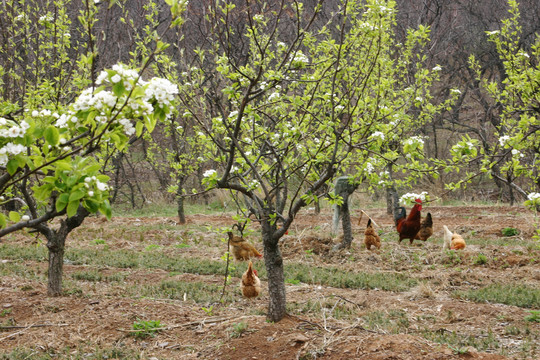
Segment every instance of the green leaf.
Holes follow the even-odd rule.
[[[58,145],[59,141],[59,132],[57,128],[51,125],[49,125],[45,130],[44,134],[45,138],[45,139],[50,145],[54,146]]]
[[[63,210],[67,205],[69,201],[69,194],[65,193],[63,193],[57,198],[55,206],[56,206],[56,211],[59,212]]]
[[[9,160],[7,164],[7,170],[10,175],[14,175],[17,170],[19,166],[19,161],[15,158],[13,158]]]
[[[83,206],[91,213],[95,213],[99,210],[100,204],[100,203],[94,200],[90,199],[87,199],[83,202]]]
[[[0,228],[5,228],[7,225],[7,220],[4,214],[0,213]]]
[[[140,137],[144,128],[144,124],[141,122],[137,122],[135,126],[136,130],[136,136],[139,137]]]
[[[146,117],[145,120],[145,124],[148,131],[151,132],[153,131],[157,121],[156,120],[154,117]],[[164,114],[163,112],[163,116],[165,116]]]
[[[77,201],[84,197],[87,194],[81,189],[80,189],[73,192],[69,195],[69,202]]]
[[[94,164],[87,167],[86,167],[85,171],[88,176],[92,176],[93,175],[102,168],[102,165],[100,164]]]
[[[71,162],[63,160],[59,160],[61,161],[57,161],[55,164],[58,170],[66,171],[70,171],[72,170],[72,166]]]
[[[73,175],[69,177],[68,177],[66,181],[66,185],[70,187],[73,187],[77,182],[79,178],[77,175]]]
[[[112,217],[112,212],[110,204],[108,200],[104,200],[100,207],[100,212],[103,214],[109,219]]]
[[[118,97],[121,97],[123,94],[125,90],[125,88],[123,82],[124,81],[120,81],[114,84],[112,89],[114,94]]]
[[[16,223],[20,221],[21,217],[21,216],[18,212],[10,211],[9,214],[9,218],[11,221]]]
[[[70,201],[68,204],[67,209],[67,213],[68,217],[71,217],[75,215],[76,214],[80,203],[79,200],[75,200],[77,201]]]

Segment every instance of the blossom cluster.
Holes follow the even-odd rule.
[[[207,170],[203,173],[203,177],[210,177],[217,173],[217,171],[213,169],[208,169],[210,170]]]
[[[24,137],[26,131],[29,127],[28,122],[22,121],[20,125],[17,124],[13,121],[8,120],[0,116],[0,137],[7,138],[11,138]]]
[[[113,85],[118,83],[122,81],[124,86],[128,91],[132,89],[133,85],[144,85],[144,81],[140,77],[139,73],[135,70],[131,69],[127,67],[123,64],[119,63],[112,66],[112,71],[103,70],[98,76],[96,80],[96,85],[107,85],[105,84]]]
[[[23,121],[19,124],[11,120],[0,117],[0,138],[3,138],[13,140],[17,138],[23,138],[26,132],[30,127],[26,121]],[[4,166],[8,163],[10,155],[15,156],[26,151],[26,147],[20,144],[17,144],[12,141],[9,141],[0,148],[0,165]]]
[[[380,131],[376,131],[369,137],[382,140],[386,139],[385,138],[385,134]]]
[[[309,64],[309,60],[307,56],[300,51],[298,51],[298,52],[293,55],[295,56],[291,56],[290,61],[290,66],[293,68],[303,68]]]
[[[84,184],[86,188],[87,190],[88,188],[88,196],[93,197],[95,193],[94,190],[96,189],[101,192],[102,192],[106,191],[111,189],[110,188],[108,184],[102,182],[94,176],[90,177],[86,177],[84,180]]]
[[[401,196],[400,199],[400,203],[407,204],[409,204],[417,199],[419,199],[423,202],[427,200],[428,196],[428,192],[423,191],[419,194],[413,193],[407,193]]]
[[[148,100],[155,99],[160,107],[167,106],[173,101],[175,95],[179,93],[178,87],[167,79],[159,78],[152,78],[148,84],[145,93]]]
[[[535,201],[538,199],[540,199],[540,193],[536,193],[534,192],[529,194],[527,195],[529,196],[527,196],[529,200],[534,202]]]
[[[109,70],[102,71],[97,78],[96,84],[101,85],[110,86],[113,88],[119,84],[127,91],[131,91],[134,86],[139,86],[144,87],[144,95],[142,98],[130,97],[127,101],[127,107],[128,113],[124,113],[115,122],[123,127],[124,133],[129,136],[135,134],[136,130],[129,118],[137,118],[151,115],[154,111],[153,103],[160,107],[168,106],[178,92],[178,87],[166,79],[158,78],[153,78],[148,82],[141,79],[138,72],[128,68],[122,64],[116,64]],[[99,124],[105,124],[111,119],[111,113],[116,106],[125,102],[127,96],[123,95],[120,98],[116,95],[118,92],[100,88],[96,93],[90,88],[84,90],[75,101],[73,105],[73,110],[59,116],[55,126],[60,128],[67,127],[71,123],[78,125],[79,120],[77,116],[77,112],[85,112],[94,109],[100,112],[94,119]]]
[[[23,152],[27,149],[26,147],[20,144],[15,144],[11,142],[10,142],[3,146],[0,150],[0,166],[4,166],[8,163],[9,159],[9,155],[15,156]]]
[[[370,162],[366,162],[365,166],[365,170],[370,174],[375,170],[374,166]]]
[[[500,146],[503,146],[504,147],[508,142],[511,138],[509,137],[511,136],[506,135],[499,137],[499,142]]]
[[[424,140],[419,136],[412,136],[404,141],[404,144],[408,145],[419,144],[424,144]]]

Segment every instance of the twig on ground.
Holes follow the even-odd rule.
[[[13,325],[9,326],[0,326],[0,330],[19,329],[24,329],[38,327],[57,326],[69,326],[69,324],[35,324],[35,323],[29,326],[17,326]]]
[[[159,331],[168,330],[195,325],[215,324],[215,323],[231,321],[232,320],[238,320],[251,317],[255,317],[252,315],[250,316],[243,316],[237,317],[239,316],[229,317],[219,317],[211,318],[195,321],[185,323],[166,326],[152,329],[154,331]],[[132,332],[139,332],[142,330],[130,329],[118,329],[119,331],[131,333]]]
[[[330,332],[331,331],[327,329],[321,325],[310,321],[306,319],[304,319],[292,314],[286,314],[291,317],[296,318],[296,319],[314,326],[318,328],[322,329],[328,332]]]
[[[22,333],[29,329],[33,327],[37,327],[35,323],[30,325],[29,325],[25,327],[21,330],[9,335],[2,338],[0,338],[0,341],[3,341],[10,338]],[[8,328],[15,328],[13,327],[2,327],[3,329]]]

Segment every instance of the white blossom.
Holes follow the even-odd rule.
[[[385,139],[385,135],[381,131],[377,131],[375,132],[369,137],[374,138],[380,138],[378,139],[383,140]]]
[[[96,180],[96,186],[99,191],[105,191],[109,189],[108,185],[105,183],[103,183],[98,180],[97,182]]]
[[[510,136],[506,135],[499,137],[499,143],[501,146],[505,146],[507,143],[509,139],[510,141]]]
[[[22,221],[28,221],[30,220],[30,216],[26,215],[23,215],[21,218]]]
[[[540,193],[533,192],[533,193],[528,194],[528,196],[527,196],[529,200],[534,201],[538,199],[540,199]]]
[[[203,177],[210,177],[215,174],[217,173],[217,171],[213,169],[208,169],[210,170],[206,170],[203,174]]]
[[[152,78],[149,83],[145,91],[145,96],[146,94],[148,100],[155,99],[160,106],[169,105],[171,101],[173,101],[175,95],[179,93],[178,87],[167,79],[159,78]]]
[[[295,68],[302,67],[309,64],[309,60],[307,56],[300,51],[298,51],[298,52],[291,56],[289,60],[290,66],[291,66]]]
[[[121,81],[122,79],[120,75],[119,74],[115,74],[115,75],[111,77],[111,82],[116,84],[117,83]]]
[[[408,144],[411,145],[415,143],[417,143],[424,144],[424,140],[419,136],[412,136],[404,141],[404,144]]]
[[[374,166],[370,163],[368,161],[365,166],[366,171],[371,174],[374,170]]]
[[[408,204],[415,201],[416,199],[420,199],[422,202],[426,201],[428,194],[429,193],[424,191],[419,194],[415,193],[407,193],[401,196],[399,201],[404,204]]]
[[[431,69],[433,70],[431,71],[441,71],[442,69],[443,68],[439,65],[437,65]]]

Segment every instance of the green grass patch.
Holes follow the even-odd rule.
[[[151,336],[153,338],[162,326],[160,320],[144,320],[138,319],[132,324],[134,332],[130,333],[133,336],[137,338],[145,338]]]
[[[503,228],[502,231],[503,236],[510,237],[515,236],[519,234],[519,230],[515,228],[509,227],[505,227],[507,228]]]
[[[540,311],[532,310],[531,310],[529,315],[524,318],[526,321],[533,322],[540,322]]]
[[[479,351],[496,351],[501,349],[501,345],[496,338],[492,331],[490,331],[480,336],[463,334],[456,332],[443,329],[435,331],[426,329],[420,333],[425,339],[442,344],[446,344],[458,354],[463,353],[467,347],[471,346]]]
[[[93,269],[89,270],[77,271],[71,274],[71,278],[78,281],[101,282],[116,282],[125,281],[127,275],[121,273],[117,273],[109,275],[104,275],[97,270]]]
[[[177,273],[188,273],[206,275],[224,275],[226,262],[200,258],[165,255],[165,251],[156,250],[143,252],[125,249],[117,250],[89,248],[67,248],[65,257],[71,264],[123,268],[136,268],[159,269]],[[285,276],[289,283],[299,283],[316,284],[342,288],[379,289],[387,291],[406,291],[417,284],[416,280],[405,275],[397,273],[370,273],[345,271],[336,267],[324,268],[298,263],[287,263],[284,268]],[[0,247],[0,255],[4,258],[19,259],[39,261],[46,261],[46,250],[42,247],[25,247],[9,244],[5,244]],[[240,277],[247,267],[245,263],[234,264],[229,272],[232,277]],[[97,273],[78,274],[81,280],[96,281],[102,281]],[[264,266],[258,264],[257,269],[261,278],[266,279],[266,270]]]
[[[285,265],[285,278],[290,282],[297,280],[304,283],[324,285],[341,288],[379,289],[387,291],[395,291],[397,292],[406,291],[417,284],[416,280],[405,275],[397,273],[379,273],[349,272],[335,267],[327,268],[321,268],[308,265],[294,263]]]
[[[463,291],[458,291],[454,293],[454,297],[462,298],[477,302],[499,303],[526,308],[540,308],[540,289],[523,285],[494,284],[478,289]]]
[[[218,301],[221,295],[222,289],[221,285],[210,284],[202,282],[191,282],[167,280],[156,284],[147,284],[136,287],[131,287],[128,291],[130,297],[141,297],[182,300],[184,299],[192,301],[199,304],[204,303],[210,303]],[[232,302],[240,292],[236,290],[238,284],[228,285],[226,294],[223,300],[225,303]]]
[[[0,263],[0,276],[18,276],[26,279],[33,280],[41,280],[45,279],[45,274],[40,272],[40,270],[33,267],[29,267],[14,261],[4,263]]]

